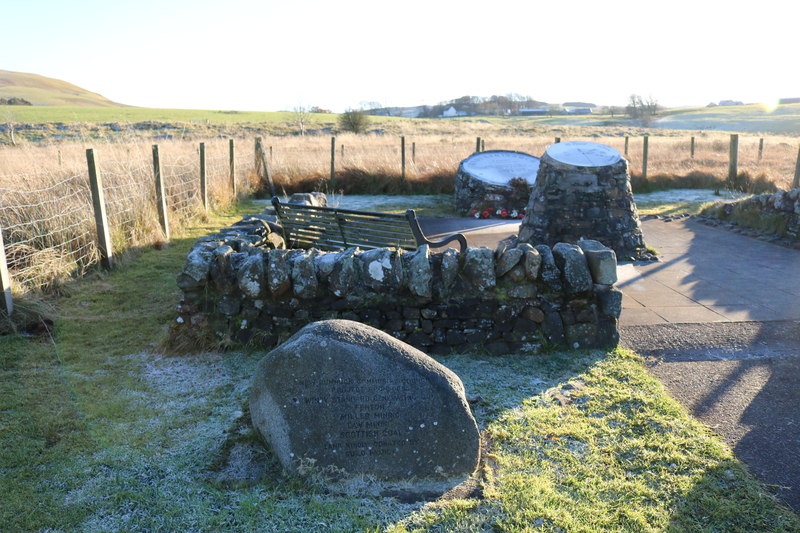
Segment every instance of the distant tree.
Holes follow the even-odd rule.
[[[348,109],[343,114],[339,115],[338,122],[339,129],[342,131],[351,132],[358,134],[366,132],[366,130],[369,124],[369,118],[363,110]]]
[[[644,104],[646,111],[651,117],[657,115],[660,108],[658,103],[656,99],[651,95],[644,102]]]
[[[629,98],[629,102],[626,108],[627,114],[632,118],[639,121],[644,126],[649,125],[653,117],[657,114],[659,107],[657,100],[651,96],[646,100],[639,95],[633,93]]]
[[[322,108],[318,106],[312,106],[309,110],[310,114],[311,113],[331,114],[331,110]]]
[[[296,124],[300,131],[300,135],[304,136],[310,113],[305,106],[296,106],[293,110],[293,122]]]
[[[16,146],[15,134],[14,113],[10,111],[6,111],[5,116],[5,122],[7,126],[7,130],[9,135],[9,139],[12,146]]]

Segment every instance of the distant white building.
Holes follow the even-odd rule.
[[[441,117],[444,118],[449,118],[461,116],[467,116],[467,112],[457,110],[454,106],[450,106],[442,112]]]
[[[519,114],[524,116],[533,115],[546,115],[548,111],[546,108],[519,108]]]

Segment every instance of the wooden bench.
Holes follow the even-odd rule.
[[[419,245],[426,244],[432,247],[442,247],[455,240],[459,243],[461,253],[467,248],[466,238],[461,233],[456,233],[434,242],[427,239],[421,229],[414,210],[407,210],[404,215],[371,212],[295,204],[281,203],[277,197],[273,197],[272,202],[289,248],[309,248],[313,247],[323,250],[337,250],[349,247],[357,247],[364,249],[391,247],[408,250],[416,250]]]

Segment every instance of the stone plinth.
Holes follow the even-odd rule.
[[[454,199],[457,211],[464,215],[481,214],[486,212],[493,217],[501,216],[502,211],[506,210],[506,218],[510,218],[512,213],[522,214],[526,205],[538,171],[539,159],[528,154],[512,151],[496,150],[476,153],[461,162],[456,178]]]
[[[631,188],[627,161],[615,149],[601,144],[588,142],[565,142],[550,146],[541,159],[537,178],[520,228],[519,241],[552,246],[560,242],[576,244],[583,239],[595,240],[614,250],[619,259],[652,259],[646,249]]]

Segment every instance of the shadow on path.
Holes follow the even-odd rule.
[[[620,327],[623,345],[654,359],[651,370],[692,413],[722,437],[760,480],[796,511],[800,511],[800,338],[800,285],[795,277],[800,270],[800,252],[692,222],[670,223],[652,221],[644,225],[646,241],[662,252],[663,263],[636,267],[641,276],[619,284],[628,299],[628,312],[655,320]]]

